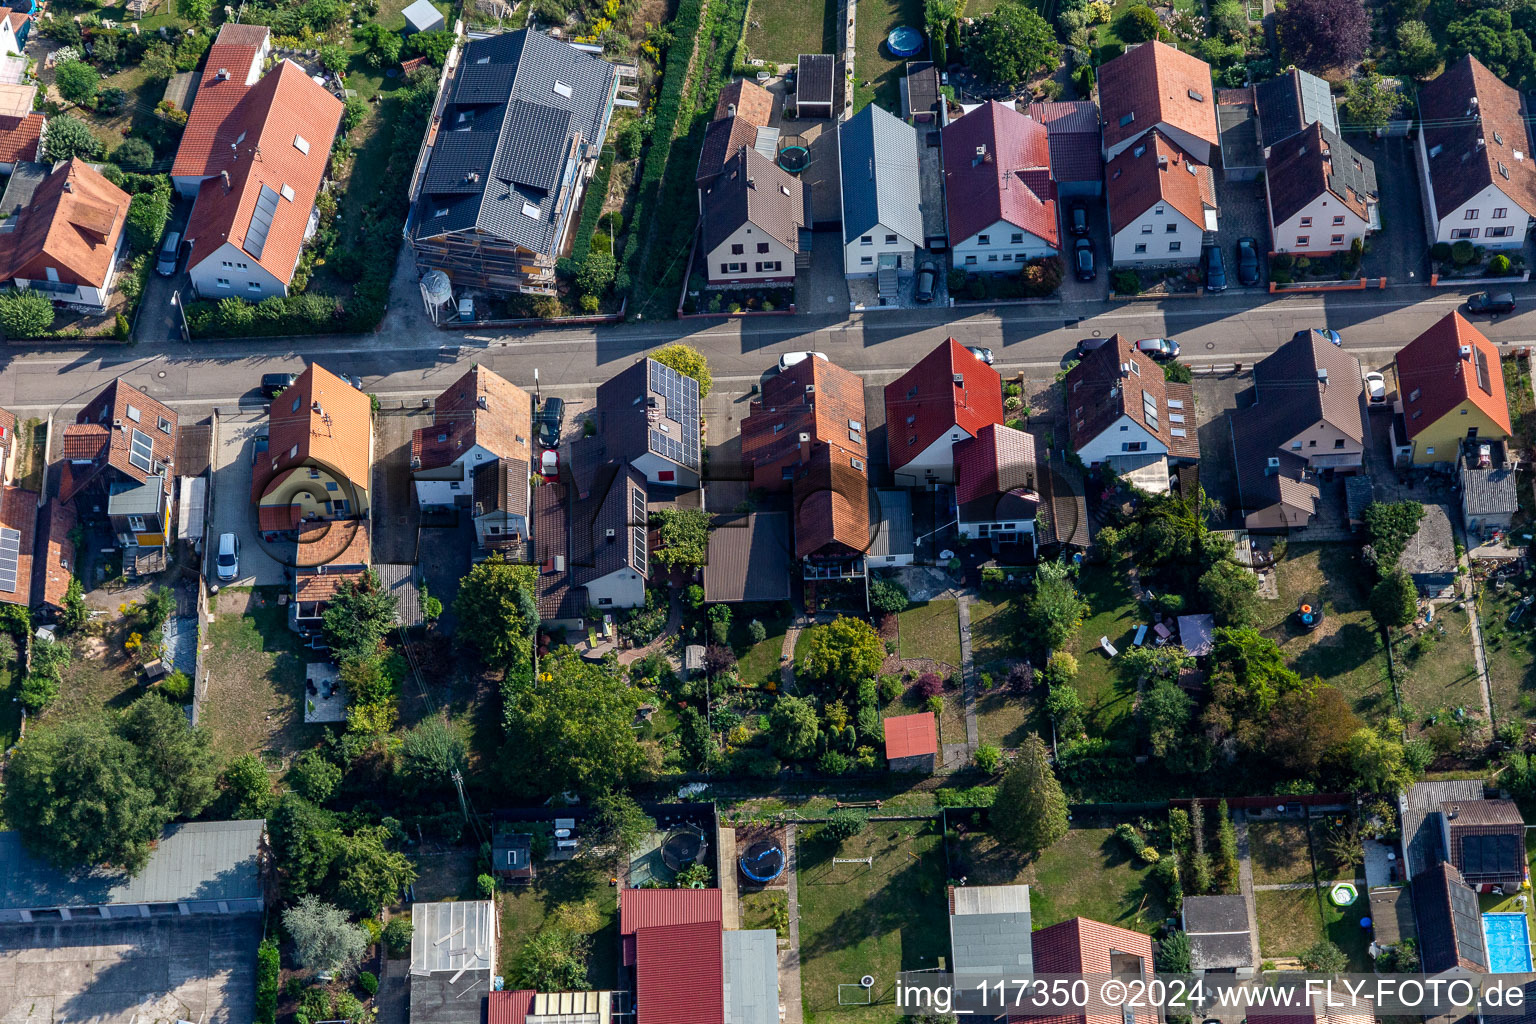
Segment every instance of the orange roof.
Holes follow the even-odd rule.
[[[364,571],[330,572],[320,574],[300,575],[295,582],[295,600],[302,602],[329,601],[337,592],[343,583],[359,584],[364,580]]]
[[[1115,156],[1107,168],[1107,198],[1112,229],[1118,232],[1160,201],[1173,207],[1203,230],[1206,206],[1216,209],[1213,175],[1209,167],[1199,163],[1156,130]]]
[[[275,505],[260,505],[258,512],[258,529],[264,532],[283,532],[295,529],[302,520],[302,508],[299,504]]]
[[[528,392],[487,368],[477,366],[470,369],[435,400],[433,426],[419,428],[412,434],[412,456],[423,470],[449,465],[477,444],[501,459],[531,461],[532,399]]]
[[[886,758],[892,759],[935,754],[937,750],[936,719],[930,711],[886,718],[884,722]]]
[[[21,211],[15,230],[0,237],[0,266],[4,266],[3,278],[45,280],[47,267],[55,269],[62,283],[99,288],[108,276],[127,214],[130,197],[77,157],[55,168],[39,185],[29,205]]]
[[[248,91],[224,123],[219,144],[198,171],[190,167],[180,173],[207,175],[200,188],[185,234],[192,243],[189,268],[208,258],[226,241],[240,248],[285,285],[291,279],[304,239],[304,233],[325,171],[344,105],[286,59]]]
[[[1100,105],[1106,151],[1162,122],[1216,146],[1219,141],[1210,65],[1165,43],[1152,41],[1137,46],[1099,68]]]
[[[35,492],[7,486],[0,495],[0,525],[16,531],[19,536],[14,590],[0,590],[0,602],[20,605],[25,608],[31,604],[34,547],[39,495]]]
[[[312,462],[323,465],[365,491],[370,488],[371,408],[369,397],[317,364],[312,364],[271,404],[268,452],[254,465],[251,501],[260,502],[282,471]]]
[[[0,163],[13,163],[19,161],[33,161],[37,160],[38,146],[45,118],[43,112],[35,111],[23,116],[0,116]]]
[[[757,127],[767,126],[770,122],[773,106],[773,95],[767,89],[745,79],[737,79],[722,89],[715,108],[713,120],[719,120],[732,116],[730,108],[735,107],[735,114]]]
[[[336,520],[306,523],[300,530],[297,545],[296,564],[300,569],[318,567],[323,572],[327,567],[366,566],[370,563],[370,546],[367,522],[362,520]]]
[[[1003,423],[1004,413],[1001,376],[993,369],[976,358],[954,338],[948,338],[884,390],[891,469],[901,469],[956,426],[973,436],[987,423]]]
[[[1403,397],[1403,415],[1410,440],[1464,402],[1469,400],[1507,435],[1512,433],[1499,353],[1492,343],[1457,311],[1450,312],[1397,353],[1396,362],[1399,394]],[[1461,355],[1463,347],[1469,350],[1466,356]]]
[[[216,152],[216,144],[222,142],[225,150],[240,129],[232,126],[232,114],[250,88],[245,82],[271,32],[266,26],[225,24],[209,51],[202,75],[172,169],[173,177],[198,177],[217,172],[223,165],[212,166],[223,155]],[[219,137],[226,133],[232,137],[225,139]]]

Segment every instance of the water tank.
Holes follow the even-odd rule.
[[[442,305],[452,300],[451,283],[448,277],[443,271],[434,269],[427,272],[421,280],[421,286],[424,293],[434,305]]]

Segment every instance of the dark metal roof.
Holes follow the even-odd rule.
[[[925,239],[921,206],[921,188],[916,133],[913,127],[873,103],[839,126],[838,131],[845,243],[851,243],[880,225],[897,233],[920,247]]]
[[[797,102],[812,103],[833,103],[837,59],[831,54],[800,54],[798,60],[796,87]]]
[[[743,515],[724,515],[717,517],[711,526],[703,578],[705,598],[711,602],[748,602],[788,600],[790,593],[789,568],[793,555],[790,543],[788,515],[775,512]]]

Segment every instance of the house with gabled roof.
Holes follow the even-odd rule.
[[[715,107],[714,118],[708,126],[701,147],[696,182],[701,189],[707,188],[743,147],[754,149],[769,161],[777,157],[778,130],[769,126],[774,102],[772,94],[757,84],[743,79],[737,79],[723,89]]]
[[[1099,103],[1103,127],[1103,155],[1107,163],[1154,128],[1201,165],[1209,165],[1213,149],[1220,147],[1210,66],[1205,62],[1157,40],[1137,45],[1098,68]]]
[[[1527,124],[1528,113],[1522,94],[1500,80],[1471,54],[1446,67],[1439,76],[1421,86],[1418,97],[1421,128],[1416,147],[1428,234],[1432,241],[1452,243],[1463,239],[1488,248],[1507,249],[1523,245],[1530,218],[1536,218],[1536,164],[1533,160]]]
[[[1253,404],[1228,412],[1230,434],[1237,471],[1237,512],[1249,530],[1295,529],[1307,526],[1317,511],[1320,476],[1354,473],[1360,469],[1368,443],[1365,389],[1358,360],[1314,330],[1301,331],[1253,367]]]
[[[944,183],[954,267],[981,272],[1017,271],[1024,261],[1060,252],[1060,240],[1055,187],[1047,128],[1010,106],[993,100],[948,124],[942,131]]]
[[[1028,109],[1029,117],[1047,128],[1052,174],[1059,195],[1102,195],[1104,187],[1102,140],[1098,106],[1090,100],[1033,102]]]
[[[1253,91],[1259,124],[1261,146],[1267,149],[1316,124],[1336,137],[1339,133],[1339,125],[1329,85],[1325,80],[1293,66],[1278,76],[1255,85]]]
[[[1350,250],[1357,240],[1361,241],[1380,227],[1378,186],[1374,163],[1318,121],[1267,149],[1265,184],[1274,251],[1303,255],[1323,255]]]
[[[1429,976],[1487,974],[1490,962],[1477,894],[1466,882],[1457,868],[1447,861],[1441,861],[1414,875],[1411,886],[1418,937],[1421,971]]]
[[[845,275],[868,276],[879,274],[889,280],[883,294],[899,274],[914,272],[917,251],[925,245],[919,161],[915,128],[872,103],[837,126]]]
[[[1106,191],[1113,263],[1118,264],[1178,264],[1198,261],[1205,233],[1218,230],[1218,209],[1212,171],[1156,128],[1124,146],[1106,167]]]
[[[258,506],[258,528],[268,538],[295,531],[305,522],[366,518],[369,514],[373,443],[371,403],[367,395],[317,364],[310,364],[292,385],[274,399],[269,408],[266,448],[259,447],[252,465],[251,501]]]
[[[196,293],[206,299],[237,297],[255,301],[274,295],[286,295],[305,243],[316,228],[315,203],[329,166],[330,153],[344,105],[296,64],[284,59],[264,76],[259,73],[271,42],[266,27],[226,24],[210,53],[171,174],[181,194],[196,197],[183,237],[190,249],[186,266]]]
[[[469,41],[443,87],[442,114],[426,134],[406,227],[420,269],[443,269],[457,288],[472,287],[495,292],[553,294],[555,260],[565,249],[573,225],[579,220],[580,196],[596,167],[619,85],[616,67],[593,54],[529,29]]]
[[[1525,822],[1517,804],[1508,799],[1479,799],[1470,801],[1454,801],[1441,804],[1441,818],[1449,861],[1460,871],[1466,883],[1481,892],[1490,892],[1496,887],[1508,892],[1518,891],[1529,875],[1524,844]]]
[[[1398,384],[1393,440],[1398,459],[1417,465],[1456,462],[1462,440],[1508,440],[1513,432],[1498,349],[1474,326],[1455,310],[1445,315],[1397,353],[1395,362]]]
[[[1085,466],[1107,465],[1142,489],[1155,493],[1168,491],[1169,461],[1188,463],[1199,459],[1192,386],[1167,380],[1159,364],[1140,351],[1122,335],[1116,334],[1105,344],[1089,353],[1070,370],[1065,379],[1069,444]]]
[[[13,604],[28,609],[34,602],[34,554],[37,547],[36,530],[39,519],[39,494],[7,483],[0,486],[0,603]]]
[[[642,472],[612,457],[594,463],[587,453],[596,447],[592,438],[585,438],[573,448],[572,458],[575,486],[570,513],[570,570],[573,574],[570,585],[583,589],[587,607],[603,611],[643,606],[649,571],[647,481]]]
[[[770,491],[787,490],[810,460],[812,452],[821,445],[830,447],[855,470],[864,471],[868,455],[863,378],[827,360],[815,356],[801,361],[766,380],[760,397],[752,402],[740,428],[743,465],[750,471],[752,488]]]
[[[795,556],[801,563],[802,576],[807,580],[864,578],[868,569],[867,555],[870,545],[870,503],[867,471],[852,465],[856,460],[841,449],[823,444],[815,447],[804,464],[796,469],[796,475],[791,487],[791,498]]]
[[[1154,970],[1151,937],[1143,933],[1081,917],[1076,917],[1036,931],[1031,935],[1033,970],[1044,975],[1081,975],[1150,980]],[[1153,1007],[1109,1013],[1095,1012],[1092,1008],[1056,1015],[1050,1018],[1059,1024],[1155,1024],[1159,1016]]]
[[[694,489],[700,483],[702,444],[699,381],[650,358],[640,359],[599,386],[596,395],[597,435],[607,457],[615,458],[639,471],[648,483],[680,489]]]
[[[974,437],[962,439],[953,446],[957,531],[964,537],[1011,543],[1034,537],[1036,518],[1042,505],[1044,474],[1037,462],[1035,440],[1031,434],[1002,424],[992,423],[982,426]]]
[[[119,259],[122,255],[130,197],[84,161],[74,157],[44,172],[17,215],[0,224],[0,279],[19,289],[35,288],[53,300],[105,310],[116,279]]]
[[[796,260],[801,250],[800,235],[805,226],[805,205],[801,181],[755,150],[743,145],[701,193],[701,245],[708,282],[713,285],[793,283],[796,272]]]
[[[932,773],[936,765],[938,750],[936,719],[932,712],[925,712],[887,717],[883,722],[885,750],[889,769],[893,771],[911,771]]]
[[[987,423],[1003,423],[1002,381],[999,373],[973,355],[954,338],[947,339],[884,390],[890,466],[898,486],[918,486],[933,482],[952,483],[955,475],[954,445],[965,438],[975,436]]]
[[[301,523],[297,532],[293,589],[289,609],[289,627],[305,635],[323,628],[324,613],[332,600],[343,587],[370,587],[371,542],[367,521],[360,519],[335,520],[311,520]]]
[[[39,511],[37,519],[35,553],[33,559],[31,600],[34,607],[45,616],[52,617],[62,610],[76,565],[76,548],[73,537],[79,519],[73,504],[50,497]]]

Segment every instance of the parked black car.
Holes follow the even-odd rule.
[[[1238,239],[1237,246],[1237,274],[1240,285],[1245,286],[1256,286],[1259,282],[1259,262],[1255,239],[1248,237]]]
[[[285,389],[292,386],[298,380],[298,374],[292,373],[268,373],[262,375],[260,389],[262,395],[269,399],[274,398]]]
[[[1504,314],[1513,313],[1516,307],[1515,299],[1512,293],[1508,292],[1493,293],[1485,292],[1478,292],[1469,297],[1467,301],[1467,311],[1472,314]]]
[[[1098,349],[1110,341],[1112,337],[1101,337],[1082,338],[1076,346],[1076,353],[1079,359],[1085,357],[1090,353]]]
[[[915,302],[926,303],[933,301],[937,275],[934,268],[930,266],[924,266],[917,272],[914,294]]]
[[[545,448],[552,449],[560,447],[565,401],[558,397],[551,397],[546,400],[537,425],[539,443]]]
[[[1214,292],[1225,291],[1228,285],[1224,262],[1220,248],[1215,245],[1209,245],[1204,248],[1203,259],[1205,270],[1205,286],[1207,291]]]
[[[1070,233],[1075,236],[1083,236],[1088,234],[1089,228],[1087,205],[1080,200],[1071,204],[1068,209]]]
[[[1085,282],[1094,280],[1096,276],[1095,256],[1092,241],[1087,238],[1079,238],[1074,247],[1074,266],[1077,279]]]

